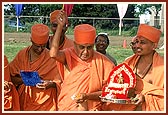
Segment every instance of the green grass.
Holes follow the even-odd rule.
[[[4,42],[4,53],[8,58],[9,63],[11,61],[12,61],[18,52],[25,47],[31,45],[31,43],[30,42],[22,43],[8,42]]]
[[[118,64],[122,63],[125,59],[133,54],[132,50],[130,48],[126,48],[126,49],[121,47],[113,46],[114,47],[109,46],[107,50],[107,51],[110,55],[116,59]]]
[[[8,58],[9,63],[11,61],[12,61],[18,52],[19,50],[23,49],[23,48],[28,46],[31,45],[31,42],[25,42],[21,43],[13,42],[4,42],[4,53]],[[118,64],[122,63],[125,59],[133,54],[132,50],[130,49],[132,48],[128,48],[124,49],[123,47],[119,46],[109,46],[107,50],[108,53],[116,59]],[[157,49],[157,52],[161,53],[159,54],[163,56],[164,56],[164,50]]]
[[[118,64],[122,63],[126,58],[134,54],[133,53],[133,52],[131,48],[124,48],[120,46],[121,47],[115,46],[109,46],[107,50],[108,53],[116,59]],[[164,56],[164,52],[165,53],[163,49],[156,49],[157,52],[162,56]]]

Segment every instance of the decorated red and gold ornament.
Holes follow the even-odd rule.
[[[135,88],[136,82],[136,76],[133,71],[126,63],[123,63],[117,66],[110,72],[109,77],[107,83],[102,89],[102,93],[101,98],[108,100],[116,99],[123,100],[121,99],[126,100],[128,100],[129,99],[128,94],[129,90]]]

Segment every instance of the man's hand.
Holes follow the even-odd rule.
[[[135,104],[138,105],[142,104],[145,100],[145,99],[144,95],[140,94],[137,94],[135,98],[134,99],[136,100]]]
[[[52,88],[56,88],[56,83],[52,81],[46,80],[45,80],[41,83],[37,83],[36,86],[38,88],[46,90],[47,89]]]
[[[56,21],[59,23],[57,24],[63,27],[66,23],[66,18],[67,16],[64,10],[60,10],[60,11],[56,19]]]
[[[4,81],[4,94],[6,94],[11,91],[12,87],[12,83],[7,81]]]
[[[87,96],[86,93],[82,93],[74,95],[71,97],[71,98],[77,102],[75,103],[82,103],[86,101],[87,100]]]

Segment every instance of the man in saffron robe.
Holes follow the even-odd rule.
[[[53,111],[57,110],[57,98],[59,94],[60,90],[60,87],[61,79],[54,59],[50,58],[49,51],[46,47],[46,46],[48,39],[49,33],[49,29],[46,25],[42,24],[36,24],[32,26],[31,31],[31,39],[32,45],[25,48],[20,51],[19,52],[14,59],[10,64],[10,72],[13,83],[15,84],[18,89],[18,94],[19,92],[21,110],[26,111]],[[40,77],[44,82],[35,86],[26,86],[23,82],[21,78],[20,72],[21,70],[28,71],[37,71]]]
[[[61,38],[59,44],[59,49],[62,49],[60,50],[70,47],[74,46],[73,45],[73,40],[72,40],[68,38],[67,37],[65,34],[68,28],[68,24],[69,26],[68,22],[68,18],[66,18],[66,23],[62,29]],[[47,43],[47,48],[50,49],[51,44],[52,40],[57,28],[57,25],[58,21],[57,23],[56,18],[58,15],[60,10],[54,10],[54,11],[50,13],[50,18],[51,30],[53,34],[54,35],[50,35],[49,38],[49,39]]]
[[[73,40],[69,39],[65,34],[68,28],[69,22],[68,24],[68,19],[66,16],[66,22],[63,27],[62,29],[59,45],[59,49],[62,50],[66,48],[72,47],[74,44]],[[57,28],[58,23],[56,19],[59,15],[60,10],[54,10],[54,11],[50,13],[50,18],[51,30],[53,34],[53,35],[50,35],[48,40],[46,48],[49,49],[50,49],[53,38],[54,35],[55,35]],[[65,70],[64,73],[69,72]]]
[[[153,27],[149,26],[145,24],[141,24],[138,29],[137,35],[135,39],[135,54],[125,60],[125,64],[126,62],[134,71],[137,77],[137,81],[135,89],[136,97],[138,100],[135,104],[135,105],[117,105],[112,104],[104,106],[104,110],[114,110],[119,111],[128,110],[147,111],[164,111],[164,58],[157,53],[155,49],[156,49],[161,35],[161,31]]]
[[[94,27],[88,24],[82,24],[75,27],[74,32],[74,47],[68,48],[64,50],[59,50],[59,44],[61,34],[60,30],[64,27],[63,26],[66,21],[66,14],[62,11],[61,10],[57,19],[58,24],[56,33],[53,39],[53,40],[50,51],[50,56],[58,61],[59,68],[63,81],[58,101],[58,110],[63,111],[73,111],[96,110],[101,106],[101,102],[99,98],[101,94],[101,90],[103,85],[106,84],[110,71],[114,68],[115,65],[105,56],[104,55],[97,52],[93,49],[96,36],[96,31]],[[68,72],[65,75],[64,71],[65,67]]]
[[[7,57],[6,56],[5,54],[4,57],[4,110],[7,111],[19,111],[20,109],[19,98],[18,93],[16,89],[16,88],[11,81],[10,76],[8,61]]]

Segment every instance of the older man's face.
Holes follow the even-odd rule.
[[[83,61],[86,61],[92,58],[93,56],[94,49],[92,48],[94,48],[94,44],[78,44],[74,42],[74,45],[77,56]]]
[[[44,44],[37,44],[33,42],[32,43],[32,48],[34,52],[38,55],[40,55],[46,47],[46,43]]]

